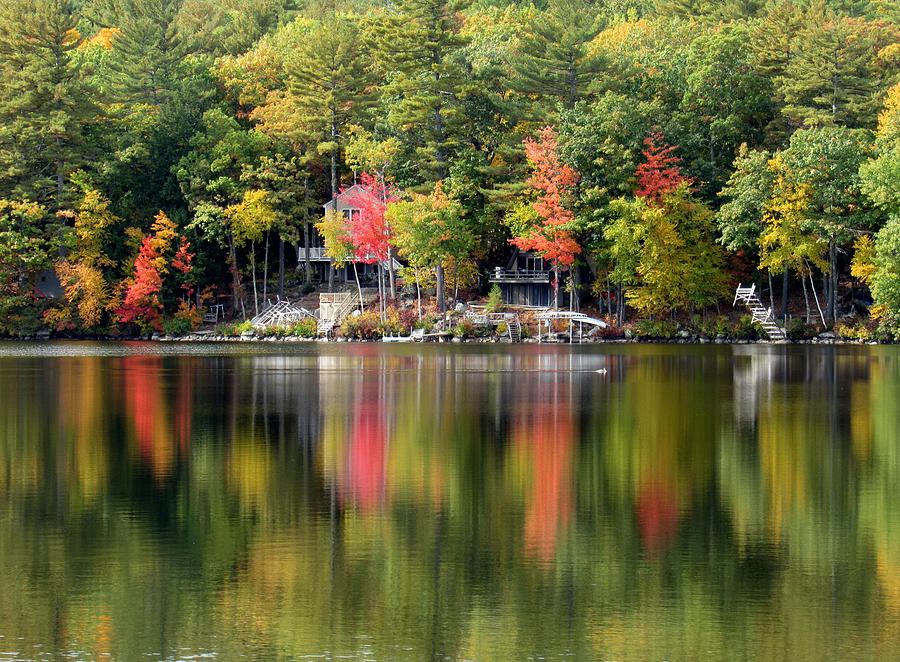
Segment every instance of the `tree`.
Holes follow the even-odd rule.
[[[756,249],[762,228],[762,219],[765,208],[772,194],[773,174],[768,165],[772,155],[764,150],[751,150],[744,143],[740,148],[734,162],[734,169],[726,185],[717,195],[726,201],[715,214],[722,242],[730,251]]]
[[[47,211],[37,203],[0,199],[0,321],[0,329],[8,333],[20,333],[25,327],[18,328],[35,298],[34,286],[37,274],[51,265],[56,243],[50,240],[54,233],[47,231]]]
[[[237,263],[236,243],[231,222],[225,212],[226,208],[240,203],[249,184],[242,176],[246,169],[254,166],[269,144],[266,136],[241,126],[239,122],[219,109],[211,109],[203,115],[203,127],[190,140],[191,151],[180,159],[175,171],[184,197],[193,215],[188,228],[198,233],[203,240],[213,246],[227,246],[229,267],[232,277],[232,299],[235,312],[239,306],[245,311],[241,288],[241,278]]]
[[[604,60],[598,54],[592,43],[600,32],[602,23],[593,3],[582,0],[550,0],[547,9],[534,16],[522,39],[521,49],[516,65],[518,76],[516,87],[523,93],[542,97],[550,101],[550,108],[558,101],[566,108],[570,108],[578,101],[586,96],[588,86],[604,69]]]
[[[348,220],[353,243],[355,247],[355,262],[374,263],[379,264],[379,275],[384,262],[393,262],[392,247],[392,230],[385,214],[386,207],[399,199],[396,190],[382,179],[364,172],[361,179],[362,194],[352,197],[352,204],[359,209],[359,214],[355,214]],[[393,265],[389,264],[391,297],[395,296],[393,273]],[[379,276],[379,286],[383,282]]]
[[[386,216],[395,234],[395,241],[401,254],[409,261],[415,271],[419,304],[419,314],[421,317],[421,291],[418,270],[423,269],[434,269],[436,273],[449,258],[461,259],[471,251],[471,237],[465,230],[461,204],[446,195],[441,183],[437,183],[429,195],[413,193],[409,200],[391,202],[387,207]],[[437,288],[438,309],[442,312],[446,309],[444,302],[443,283],[438,279]]]
[[[684,180],[677,189],[657,198],[639,196],[630,200],[619,199],[612,205],[618,216],[607,228],[606,236],[612,243],[616,266],[612,276],[620,283],[632,285],[626,293],[627,300],[643,314],[658,315],[694,307],[704,308],[717,302],[727,290],[727,280],[724,271],[724,253],[713,240],[713,214],[707,207],[693,198],[688,183]]]
[[[381,73],[386,79],[381,94],[387,122],[414,158],[419,181],[430,182],[446,179],[454,140],[453,125],[460,120],[459,92],[463,74],[457,55],[465,43],[459,32],[458,0],[399,0],[393,4],[395,11],[387,13],[375,28],[375,38],[383,66]]]
[[[789,269],[800,274],[806,309],[806,321],[810,322],[810,307],[806,283],[808,277],[818,306],[818,300],[812,275],[812,267],[824,270],[828,267],[824,257],[825,247],[810,230],[810,209],[812,193],[810,184],[799,182],[791,176],[780,154],[770,161],[769,167],[772,172],[773,184],[771,198],[767,201],[763,217],[764,226],[759,241],[761,255],[760,266],[777,274]],[[823,324],[825,324],[824,313],[819,309]]]
[[[353,241],[353,237],[349,219],[343,214],[337,211],[330,210],[314,225],[324,241],[325,251],[335,268],[343,268],[349,261],[353,264],[356,283],[358,288],[360,311],[362,313],[363,295],[355,259],[357,248]]]
[[[692,170],[714,190],[720,186],[740,144],[745,142],[756,145],[762,142],[765,128],[771,120],[772,83],[755,68],[753,52],[745,46],[750,40],[750,32],[742,26],[734,26],[706,35],[701,35],[689,45],[687,60],[686,90],[680,105],[677,123],[685,125],[685,130],[678,135],[689,135],[697,145],[697,156],[691,163]]]
[[[807,13],[803,27],[797,36],[799,47],[785,68],[780,90],[785,101],[784,114],[799,124],[814,126],[835,125],[853,127],[871,127],[878,101],[877,93],[884,80],[875,65],[879,51],[898,38],[898,29],[861,19],[835,15],[820,4],[812,7]]]
[[[559,278],[561,269],[571,267],[581,249],[573,234],[574,213],[566,206],[578,180],[578,173],[570,166],[562,162],[559,156],[557,135],[553,127],[546,127],[540,131],[538,140],[528,139],[524,141],[526,156],[533,171],[528,183],[539,194],[532,206],[539,219],[538,224],[525,230],[509,241],[521,250],[537,252],[552,264],[555,272],[554,289],[554,306],[559,306]]]
[[[109,62],[110,77],[118,99],[135,104],[148,104],[157,108],[172,99],[185,73],[185,60],[197,50],[191,32],[179,22],[186,0],[100,0],[92,4],[89,16],[97,24],[114,30],[113,52]]]
[[[835,323],[838,315],[838,294],[839,256],[852,241],[856,233],[872,228],[875,218],[872,207],[861,193],[860,166],[871,155],[871,134],[867,131],[833,127],[798,130],[791,138],[788,148],[781,152],[782,177],[794,187],[803,186],[809,189],[809,223],[804,231],[815,235],[827,248],[827,277],[825,292],[827,318]]]
[[[365,51],[359,19],[350,15],[337,13],[312,26],[297,50],[286,59],[285,66],[289,87],[296,109],[304,115],[303,120],[320,133],[320,139],[317,148],[320,153],[330,155],[330,185],[332,199],[339,193],[338,160],[345,137],[344,132],[347,126],[361,115],[370,100],[369,93],[370,78],[365,66],[368,57]]]
[[[235,245],[240,246],[248,242],[250,243],[251,278],[253,283],[254,305],[255,316],[259,314],[259,302],[256,269],[255,246],[257,242],[261,241],[276,224],[278,219],[276,211],[272,208],[269,191],[252,189],[245,192],[241,201],[226,208],[225,215],[230,221],[230,231]],[[264,277],[264,302],[266,297],[266,288],[268,257],[268,241],[266,241],[266,255]]]
[[[121,221],[110,211],[110,201],[95,189],[86,189],[76,211],[61,213],[64,217],[72,219],[74,223],[72,241],[68,242],[68,253],[56,263],[55,270],[65,294],[66,305],[48,312],[46,317],[59,328],[94,329],[104,321],[104,314],[114,307],[111,269],[116,264],[107,252],[111,228]]]
[[[374,252],[379,252],[383,250],[388,267],[391,299],[396,298],[393,247],[391,241],[391,227],[385,223],[384,210],[389,203],[398,199],[393,188],[389,183],[388,173],[400,149],[400,141],[393,136],[380,141],[370,132],[359,126],[352,126],[349,131],[350,135],[346,149],[346,158],[348,165],[362,172],[361,183],[368,189],[371,196],[362,201],[360,221],[371,228],[384,227],[379,231],[383,238]]]
[[[76,28],[80,20],[74,0],[8,0],[0,4],[0,194],[34,199],[60,210],[66,202],[66,185],[72,173],[88,159],[90,151],[85,137],[89,127],[99,113],[72,53],[83,42]]]
[[[177,234],[176,225],[161,211],[157,216],[151,228],[152,233],[142,238],[138,254],[135,260],[133,275],[123,284],[124,292],[122,304],[117,313],[120,322],[138,324],[143,331],[162,330],[162,321],[167,308],[172,308],[178,292],[189,295],[193,255],[186,237]]]
[[[665,140],[661,133],[654,132],[644,140],[645,148],[643,152],[644,161],[637,166],[635,173],[637,187],[635,193],[637,197],[646,198],[649,204],[659,204],[665,196],[676,191],[685,184],[690,185],[693,181],[682,174],[680,169],[681,159],[673,154],[677,147],[664,144]]]

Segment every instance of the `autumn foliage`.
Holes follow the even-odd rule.
[[[177,234],[174,223],[164,214],[159,213],[152,227],[153,234],[143,238],[135,261],[133,277],[126,283],[122,306],[117,312],[120,323],[138,323],[144,329],[161,330],[166,303],[165,294],[166,277],[171,276],[169,285],[168,290],[181,290],[183,294],[190,295],[192,289],[188,278],[192,268],[193,255],[190,251],[190,245],[186,238]],[[173,271],[181,276],[177,279]]]
[[[637,166],[635,173],[637,181],[636,195],[646,199],[652,205],[659,204],[665,196],[673,192],[684,184],[690,185],[692,180],[682,174],[680,169],[681,159],[673,154],[677,147],[666,144],[662,133],[654,132],[644,140],[645,147],[643,154],[645,161]]]
[[[392,238],[390,228],[385,217],[385,211],[388,204],[400,200],[397,191],[391,185],[368,173],[362,173],[359,186],[364,190],[351,198],[351,204],[359,209],[359,213],[351,217],[349,227],[356,258],[359,262],[371,263],[387,260]]]
[[[526,156],[534,172],[527,183],[540,194],[532,206],[542,222],[525,234],[512,239],[511,243],[522,250],[535,251],[556,265],[571,266],[581,249],[572,233],[571,226],[574,220],[574,214],[565,204],[566,198],[571,195],[578,180],[578,173],[571,167],[563,163],[559,155],[557,134],[552,127],[546,127],[540,131],[538,140],[528,139],[524,141]]]

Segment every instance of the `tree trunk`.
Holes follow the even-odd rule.
[[[767,268],[767,274],[769,289],[770,307],[770,311],[775,311],[774,290],[772,277],[771,270]]]
[[[230,265],[232,276],[233,314],[237,312],[238,307],[241,307],[242,317],[246,319],[246,313],[244,306],[243,298],[241,295],[240,273],[238,269],[235,244],[233,236],[230,232],[228,236]]]
[[[422,318],[422,308],[421,291],[418,266],[415,269],[415,275],[417,298],[417,315],[419,320],[423,319]]]
[[[782,277],[782,300],[781,317],[786,322],[788,305],[789,285],[789,270],[785,267]]]
[[[357,269],[357,264],[354,260],[353,265],[355,280],[358,288],[359,302],[359,310],[362,315],[363,309],[363,295]]]
[[[809,324],[811,315],[809,302],[808,293],[806,285],[806,280],[805,276],[801,272],[801,280],[803,291],[805,306],[806,311],[805,316],[806,323]]]
[[[284,298],[285,270],[285,242],[279,235],[279,266],[278,289],[278,294],[279,298]]]
[[[446,304],[444,294],[445,277],[443,264],[438,264],[436,268],[436,296],[438,309],[440,313],[446,313]]]
[[[837,300],[838,277],[837,248],[836,241],[832,239],[829,246],[830,289],[829,290],[828,315],[834,325],[837,321],[838,313]]]
[[[816,304],[823,326],[827,328],[827,324],[826,319],[821,307],[817,294],[812,274],[810,269],[809,277],[813,295],[815,300]]]
[[[387,253],[388,271],[389,278],[390,296],[393,301],[397,298],[396,285],[396,279],[394,265],[393,249],[389,244]]]
[[[258,298],[255,265],[255,242],[251,242],[251,251],[250,255],[251,259],[251,274],[253,286],[254,304],[255,315],[259,315],[258,304]]]
[[[262,298],[264,303],[264,305],[267,300],[267,286],[268,264],[269,245],[270,241],[270,234],[267,230],[265,237],[266,243],[264,253],[263,287],[263,294]]]

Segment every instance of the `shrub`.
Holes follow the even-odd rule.
[[[785,332],[789,340],[798,340],[812,338],[816,333],[816,328],[811,325],[806,323],[802,318],[792,318],[785,324]]]
[[[735,339],[746,340],[753,340],[764,336],[766,334],[757,323],[753,321],[752,317],[748,315],[744,315],[736,322],[731,331],[731,337]]]
[[[365,312],[357,316],[350,316],[343,321],[341,327],[343,336],[348,338],[360,340],[372,340],[382,337],[382,323],[379,315],[375,312]]]
[[[245,320],[235,325],[235,331],[236,335],[241,335],[245,333],[254,332],[255,328],[250,320]]]
[[[495,283],[491,288],[488,295],[485,307],[485,311],[489,313],[498,312],[503,305],[502,294],[501,288]]]
[[[644,319],[636,322],[634,326],[634,331],[635,335],[641,338],[670,339],[676,336],[678,329],[677,323],[673,321],[663,320],[650,320]]]
[[[509,333],[509,325],[505,322],[500,322],[496,327],[496,334],[501,337],[507,336]]]
[[[876,331],[871,325],[866,323],[863,319],[855,323],[851,322],[841,322],[835,325],[833,330],[839,337],[848,340],[868,341],[874,338]]]
[[[475,327],[469,320],[461,320],[452,330],[453,335],[458,338],[464,339],[474,335]]]
[[[168,335],[179,336],[189,334],[194,328],[194,327],[190,320],[183,317],[174,316],[163,321],[163,332]]]
[[[292,325],[289,329],[290,335],[306,338],[315,338],[318,334],[318,324],[315,319],[307,317]]]

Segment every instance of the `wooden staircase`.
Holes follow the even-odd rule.
[[[766,308],[760,300],[755,291],[755,283],[750,287],[743,287],[739,284],[735,296],[733,306],[740,302],[744,303],[751,312],[753,321],[758,322],[766,332],[770,340],[785,340],[787,336],[785,332],[775,321],[771,308]]]
[[[516,343],[521,342],[521,325],[518,314],[508,322],[508,328],[510,341]]]

